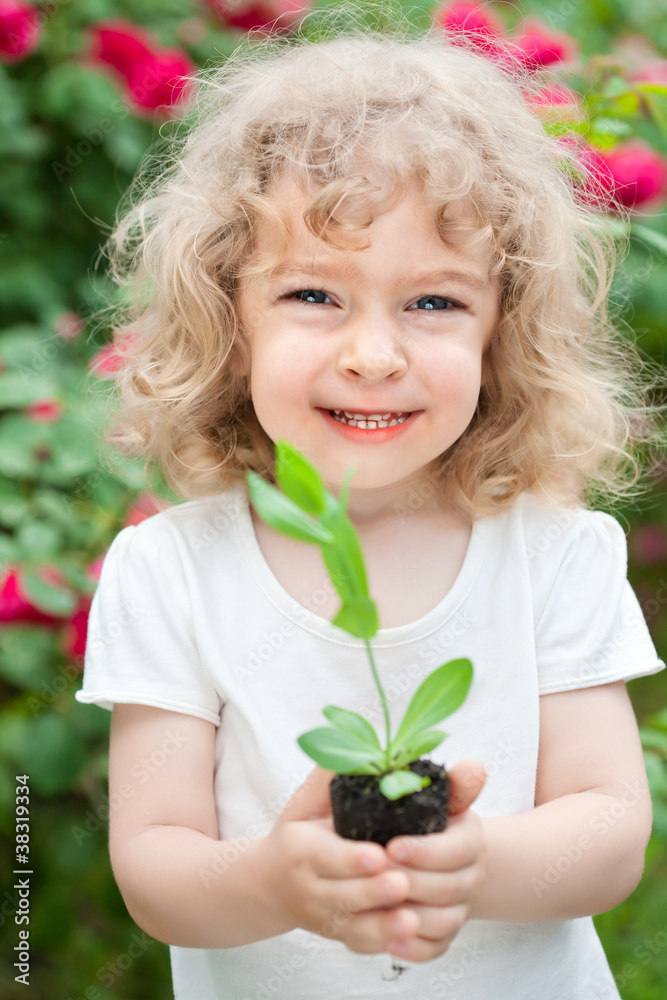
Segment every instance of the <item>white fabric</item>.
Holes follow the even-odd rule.
[[[237,487],[217,496],[178,505],[118,533],[107,554],[90,615],[83,688],[76,699],[110,709],[115,702],[143,703],[204,718],[216,724],[215,795],[220,839],[239,840],[238,848],[269,832],[287,801],[314,766],[295,741],[301,733],[327,723],[320,710],[330,703],[363,713],[384,737],[383,719],[364,645],[317,614],[324,592],[302,595],[303,605],[287,594],[270,570],[256,540],[245,489]],[[454,585],[437,607],[414,623],[380,631],[374,639],[375,657],[390,704],[393,732],[417,686],[437,666],[454,657],[468,656],[474,664],[474,681],[465,704],[443,724],[450,736],[429,756],[445,765],[470,756],[485,761],[489,778],[474,807],[481,816],[510,815],[533,808],[537,759],[539,695],[651,674],[663,669],[627,577],[625,533],[606,513],[545,507],[525,493],[511,510],[475,521],[466,557]],[[342,943],[300,930],[242,947],[218,950],[170,948],[176,1000],[289,1000],[451,997],[457,1000],[614,1000],[620,998],[590,917],[561,922],[527,923],[468,921],[445,955],[429,963],[411,963],[397,980],[389,982],[391,956],[353,954]],[[553,862],[568,866],[567,856]]]

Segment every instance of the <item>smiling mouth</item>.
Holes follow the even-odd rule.
[[[377,412],[371,413],[354,412],[334,409],[327,410],[336,421],[364,429],[373,429],[397,426],[409,418],[414,411],[398,411],[381,413]]]

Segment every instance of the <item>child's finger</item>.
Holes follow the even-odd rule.
[[[419,921],[417,933],[408,938],[398,936],[389,943],[388,952],[407,961],[422,962],[430,961],[444,953],[461,929],[467,918],[468,911],[466,906],[441,907],[415,906],[411,904],[410,910],[417,916]]]
[[[391,861],[410,868],[439,872],[455,872],[477,863],[483,850],[483,838],[478,818],[472,813],[467,812],[453,817],[444,831],[425,835],[395,837],[387,844],[386,851]]]
[[[478,865],[472,865],[454,872],[424,871],[414,868],[406,868],[394,869],[405,873],[409,879],[409,888],[406,898],[411,905],[418,903],[438,907],[448,907],[468,903],[480,884],[481,874]]]
[[[410,942],[417,930],[419,923],[418,916],[409,908],[403,907],[384,911],[368,911],[358,914],[342,913],[335,922],[337,926],[334,933],[330,933],[331,921],[323,926],[324,936],[335,937],[344,942],[349,949],[356,953],[367,954],[377,954],[388,951],[390,943],[399,940]]]
[[[409,879],[407,873],[396,870],[383,872],[379,876],[355,879],[320,879],[316,884],[316,892],[324,911],[328,913],[340,913],[357,914],[370,910],[375,911],[396,906],[406,899],[409,889]]]
[[[450,782],[450,794],[448,808],[448,813],[452,815],[461,813],[470,807],[481,791],[485,783],[487,776],[486,768],[482,762],[472,759],[466,759],[461,761],[448,770],[448,774]]]

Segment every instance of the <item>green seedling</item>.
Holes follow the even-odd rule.
[[[325,566],[342,603],[332,624],[365,641],[373,677],[383,706],[386,730],[386,742],[383,748],[374,729],[367,720],[357,713],[330,704],[322,712],[331,725],[309,731],[298,738],[299,746],[320,766],[337,774],[376,774],[383,794],[393,800],[412,793],[429,784],[431,780],[409,770],[408,765],[434,749],[448,734],[431,728],[459,708],[470,689],[473,670],[471,662],[464,658],[452,660],[435,669],[417,689],[393,740],[391,736],[388,705],[377,670],[370,641],[378,630],[378,615],[376,605],[369,595],[366,571],[360,541],[354,525],[346,513],[350,481],[356,469],[347,469],[339,500],[328,492],[318,472],[292,445],[282,439],[276,442],[275,474],[280,490],[252,471],[246,473],[250,499],[259,516],[271,527],[285,535],[320,547]]]

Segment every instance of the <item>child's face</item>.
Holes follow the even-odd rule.
[[[238,287],[237,308],[251,348],[250,390],[258,419],[270,439],[285,438],[316,466],[331,491],[337,494],[348,466],[358,467],[351,484],[349,511],[379,515],[426,483],[438,457],[460,437],[474,416],[482,379],[482,357],[497,322],[498,294],[483,254],[449,249],[440,240],[426,202],[415,185],[390,209],[375,215],[368,229],[334,233],[335,242],[352,247],[371,242],[367,251],[337,250],[316,239],[306,227],[302,216],[311,201],[292,183],[283,182],[275,187],[275,202],[289,227],[292,245],[279,263],[287,272],[267,278],[242,278]],[[358,429],[337,421],[329,414],[331,409],[366,414],[413,414],[394,429]],[[274,247],[270,233],[260,228],[258,250]],[[419,276],[434,272],[447,272],[421,280]],[[293,262],[308,268],[295,272]]]

